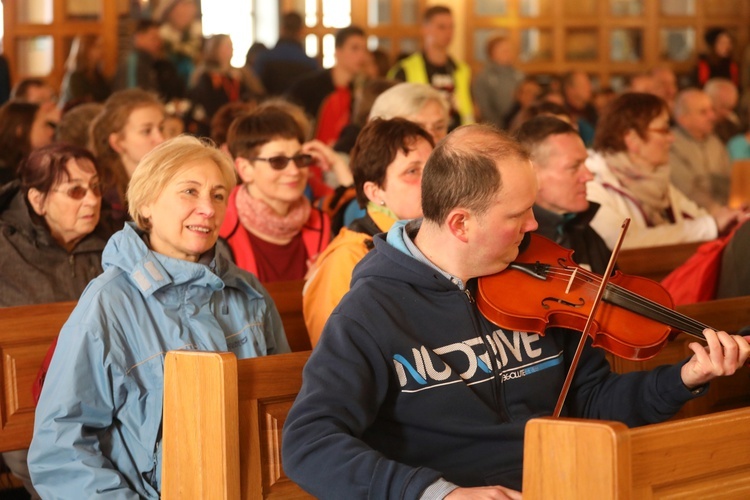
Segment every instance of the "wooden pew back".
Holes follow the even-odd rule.
[[[547,418],[530,420],[525,433],[523,491],[525,499],[604,500],[701,498],[724,499],[750,498],[750,407],[700,417],[630,429],[618,422]]]
[[[310,498],[284,475],[281,463],[281,433],[285,418],[301,386],[302,370],[310,351],[240,360],[230,353],[215,353],[188,351],[174,351],[166,354],[165,369],[162,486],[162,496],[166,499],[209,498],[213,499]]]
[[[689,401],[674,418],[678,419],[708,414],[731,409],[750,406],[750,367],[744,366],[733,377],[721,377],[712,381],[708,394],[702,397]],[[746,296],[678,306],[677,311],[706,325],[733,333],[750,324],[750,296]],[[697,339],[684,334],[680,334],[672,341],[655,357],[644,361],[633,361],[609,356],[611,366],[614,371],[620,373],[653,369],[660,365],[676,363],[694,354],[687,345]]]
[[[618,267],[623,273],[648,278],[656,281],[660,281],[694,254],[697,249],[704,241],[671,245],[623,250],[619,253],[617,261]]]
[[[733,208],[740,208],[750,204],[750,160],[737,160],[733,162],[732,167],[728,205]]]
[[[294,352],[311,350],[311,346],[304,319],[302,305],[302,291],[304,284],[304,280],[296,280],[294,281],[285,281],[265,283],[263,285],[271,296],[280,314],[291,350]]]
[[[0,406],[0,452],[29,448],[33,432],[35,406],[32,395],[32,386],[47,351],[75,306],[77,302],[63,302],[37,305],[0,308],[0,390],[2,390],[2,402]]]

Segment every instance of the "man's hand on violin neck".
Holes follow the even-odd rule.
[[[717,332],[707,329],[703,332],[708,345],[704,346],[696,342],[688,345],[694,353],[693,357],[682,367],[681,373],[682,381],[688,388],[693,389],[705,384],[716,377],[734,374],[736,370],[743,366],[750,356],[750,344],[748,344],[748,338],[737,335],[730,335],[723,331]]]

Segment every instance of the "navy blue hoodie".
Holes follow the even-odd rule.
[[[304,372],[303,387],[288,416],[284,430],[283,447],[284,470],[289,477],[318,498],[419,498],[426,488],[441,477],[461,486],[502,485],[521,490],[524,424],[531,418],[551,415],[580,335],[571,331],[548,329],[545,336],[499,329],[480,316],[471,295],[432,268],[416,260],[404,248],[400,224],[392,229],[387,243],[384,234],[374,237],[375,247],[355,269],[351,289],[330,318]],[[694,395],[681,383],[680,365],[660,367],[653,371],[613,375],[601,350],[586,346],[562,415],[617,420],[632,426],[661,421],[671,416]]]

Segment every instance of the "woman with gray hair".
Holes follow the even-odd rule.
[[[278,313],[268,294],[251,274],[239,269],[215,247],[235,178],[231,160],[217,149],[194,138],[182,136],[165,142],[146,155],[134,172],[128,188],[129,211],[133,220],[111,238],[102,254],[104,273],[90,283],[62,330],[37,409],[34,435],[29,453],[29,462],[33,483],[43,498],[65,498],[102,496],[159,498],[161,482],[161,431],[164,355],[168,350],[179,349],[234,352],[239,359],[290,351]]]
[[[448,134],[450,110],[450,105],[443,93],[426,84],[412,83],[407,82],[398,84],[379,95],[375,101],[370,112],[369,119],[378,118],[386,119],[402,118],[418,124],[430,134],[436,143]]]

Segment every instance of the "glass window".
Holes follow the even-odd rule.
[[[102,12],[102,2],[107,0],[67,0],[66,5],[66,13],[68,18],[75,19],[100,19]]]
[[[383,50],[387,53],[390,53],[392,42],[390,38],[376,37],[378,36],[370,35],[367,40],[367,44],[368,50],[373,51],[379,49]]]
[[[574,1],[568,1],[564,2],[564,12],[566,17],[570,18],[595,16],[597,13],[597,0],[576,0]]]
[[[402,0],[401,5],[401,23],[404,25],[414,25],[418,23],[419,15],[419,8],[417,0]]]
[[[351,2],[336,0],[323,0],[322,8],[323,16],[322,23],[324,27],[331,28],[343,28],[349,26],[351,23]]]
[[[17,11],[17,22],[20,24],[49,24],[53,22],[53,0],[24,0],[26,1],[15,2]]]
[[[507,2],[504,0],[475,0],[475,14],[479,16],[502,16],[507,14]]]
[[[565,56],[568,61],[589,61],[598,59],[598,33],[596,29],[574,29],[572,30],[567,30],[565,38]]]
[[[552,31],[549,29],[540,29],[532,28],[530,29],[525,29],[521,31],[521,45],[519,57],[522,62],[536,62],[551,61],[553,58],[552,41]]]
[[[478,29],[474,31],[474,57],[476,61],[484,63],[488,60],[486,48],[487,42],[490,38],[499,35],[508,36],[507,30],[493,28],[491,29]]]
[[[552,15],[552,0],[520,0],[520,17],[544,17]]]
[[[317,0],[305,0],[305,5],[304,9],[305,15],[305,23],[307,27],[313,27],[318,24],[317,15]]]
[[[16,51],[18,73],[20,77],[44,77],[50,74],[53,68],[54,60],[53,40],[52,36],[39,36],[31,38],[21,38],[17,40],[17,53]]]
[[[643,12],[643,0],[610,0],[611,8],[611,13],[616,16],[640,16]]]
[[[636,29],[615,29],[611,32],[610,41],[610,57],[612,61],[621,62],[633,62],[641,60],[642,56],[642,40],[643,36],[641,31]]]
[[[695,0],[661,0],[661,14],[669,16],[691,16],[695,15]],[[704,5],[708,4],[710,2],[704,2]]]
[[[233,46],[233,56],[230,63],[236,67],[244,67],[247,53],[255,38],[253,22],[252,2],[244,0],[204,0],[201,4],[203,34],[207,36],[218,34],[227,34],[231,38]],[[230,17],[225,14],[231,12]]]
[[[391,4],[390,0],[368,0],[368,26],[376,26],[384,24],[391,24]]]
[[[327,34],[323,36],[322,43],[322,54],[323,52],[322,64],[324,68],[331,68],[335,63],[335,35],[331,34]]]
[[[318,39],[317,35],[313,34],[307,34],[305,38],[305,51],[308,56],[314,58],[318,56]]]
[[[695,54],[695,30],[692,28],[685,28],[662,28],[660,31],[660,55],[662,59],[673,61],[687,61]]]

